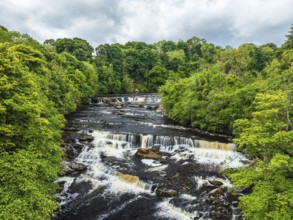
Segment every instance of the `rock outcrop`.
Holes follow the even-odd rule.
[[[87,144],[93,141],[94,139],[94,137],[85,133],[84,133],[80,135],[79,139],[80,143]]]
[[[75,176],[80,174],[86,171],[87,170],[87,166],[81,163],[79,163],[72,161],[68,162],[70,161],[62,161],[63,168],[64,174],[65,175]]]
[[[139,148],[135,154],[135,156],[141,159],[150,159],[159,160],[161,158],[161,154],[160,156],[158,148],[154,146],[155,147],[149,148]]]

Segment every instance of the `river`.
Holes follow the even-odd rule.
[[[82,165],[83,172],[77,172],[73,170],[57,180],[61,188],[57,196],[61,206],[61,211],[56,213],[55,220],[101,220],[108,219],[133,220],[137,219],[144,220],[156,219],[160,220],[169,219],[183,220],[196,219],[205,219],[238,220],[242,219],[240,211],[237,207],[237,196],[230,193],[233,187],[229,180],[218,172],[223,169],[244,166],[248,161],[245,156],[235,151],[235,145],[215,136],[203,136],[194,129],[177,125],[163,115],[160,105],[160,96],[156,94],[147,94],[143,95],[128,95],[101,97],[94,98],[91,104],[85,106],[68,117],[68,122],[63,135],[65,142],[63,146],[68,156],[67,166]]]

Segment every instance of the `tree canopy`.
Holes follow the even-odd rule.
[[[60,165],[63,155],[60,146],[62,142],[61,137],[61,130],[65,122],[64,115],[74,111],[80,103],[85,101],[96,93],[98,81],[96,67],[89,63],[80,60],[66,52],[58,54],[50,47],[43,46],[29,36],[9,31],[1,26],[0,31],[0,168],[0,219],[50,219],[58,206],[53,197],[57,188],[55,180],[61,172]]]

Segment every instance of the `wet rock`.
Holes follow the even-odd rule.
[[[229,203],[226,201],[225,194],[224,190],[222,188],[218,188],[213,190],[208,194],[209,199],[208,197],[207,201],[211,204],[213,204],[218,210],[220,206],[225,208],[229,206]]]
[[[159,106],[147,106],[146,108],[150,110],[155,110],[159,108]]]
[[[155,192],[156,188],[157,190],[158,185],[157,184],[153,184],[155,185],[152,185],[151,190],[152,193]]]
[[[60,188],[61,189],[63,189],[66,182],[67,181],[59,181],[57,182]],[[63,190],[61,190],[61,191],[62,191]]]
[[[81,134],[79,138],[79,140],[81,143],[85,143],[86,144],[92,142],[94,139],[94,137],[90,135],[86,134]]]
[[[224,191],[222,188],[218,188],[213,190],[209,193],[209,197],[212,198],[217,198],[224,197],[225,192]]]
[[[159,153],[160,151],[160,145],[155,145],[150,148],[153,152]]]
[[[120,105],[116,103],[114,99],[111,100],[111,101],[106,104],[110,104],[109,105],[114,107],[118,105]]]
[[[198,216],[194,217],[194,219],[192,220],[198,220],[203,219],[203,216],[205,216],[205,213],[201,212],[200,213],[199,211]]]
[[[78,193],[80,197],[81,196],[87,194],[93,187],[93,185],[91,181],[87,180],[83,180],[79,178],[76,178],[73,183],[69,186],[68,191],[68,193]]]
[[[98,97],[93,97],[92,99],[91,97],[91,102],[94,103],[100,103],[101,101],[102,100]]]
[[[67,126],[62,129],[64,131],[79,131],[81,128],[77,126]]]
[[[102,98],[102,102],[108,104],[112,101],[111,100],[110,98]]]
[[[61,146],[61,148],[64,152],[67,158],[72,159],[74,159],[75,155],[74,150],[71,144],[69,143],[63,143]]]
[[[225,219],[229,219],[229,213],[228,215],[227,211],[225,207],[218,206],[220,207],[216,207],[216,210],[211,211],[210,216],[211,214],[212,219],[219,220]]]
[[[113,103],[117,102],[117,98],[116,97],[112,97],[111,99],[110,97],[111,102],[115,102]]]
[[[194,179],[190,178],[190,174],[194,175],[195,171],[196,171],[196,167],[190,164],[183,165],[177,164],[169,164],[169,165],[166,170],[166,175],[165,175],[163,180],[159,186],[157,190],[157,195],[160,196],[173,195],[167,190],[171,189],[177,193],[177,194],[181,193],[188,194],[194,194],[197,189],[197,183]]]
[[[205,210],[207,215],[206,217],[209,219],[219,220],[226,219],[231,219],[232,214],[233,210],[229,204],[226,200],[226,195],[225,191],[221,188],[216,188],[218,189],[213,189],[213,190],[206,194],[206,193],[201,194],[200,200],[200,209],[201,209]]]
[[[63,161],[62,163],[63,167],[64,175],[71,175],[73,176],[78,175],[86,171],[87,170],[87,166],[81,163],[79,163],[72,161],[71,162],[67,161]]]
[[[61,145],[61,149],[65,152],[65,154],[68,159],[72,159],[76,158],[76,157],[81,151],[84,146],[85,145],[74,143],[64,143]]]
[[[219,187],[223,185],[223,182],[219,180],[209,180],[209,183],[215,186]]]
[[[115,114],[120,115],[125,115],[125,112],[122,110],[120,110],[115,112],[117,113]]]
[[[158,154],[158,152],[156,148],[139,148],[135,154],[135,156],[141,159],[151,159],[158,160],[162,157]]]
[[[58,181],[57,183],[59,187],[57,191],[57,193],[61,194],[60,193],[64,190],[64,188],[66,181]]]
[[[163,197],[173,197],[178,196],[179,193],[175,190],[169,189],[161,189],[163,190],[159,191],[159,193],[157,193],[158,196]]]
[[[238,207],[238,201],[232,201],[231,204],[234,208]]]
[[[193,164],[186,164],[184,165],[177,163],[174,164],[172,161],[167,160],[168,164],[169,164],[165,171],[166,171],[166,174],[161,181],[161,184],[159,188],[158,186],[158,195],[161,195],[160,190],[160,188],[163,188],[175,190],[178,193],[192,194],[196,192],[197,190],[197,181],[194,179],[190,178],[190,176],[195,174],[197,170],[197,166]],[[164,189],[163,192],[165,191]]]
[[[175,197],[179,195],[179,192],[173,189],[170,189],[164,186],[164,184],[159,184],[158,188],[157,186],[156,195],[159,197]]]
[[[114,107],[117,109],[122,109],[124,107],[121,105],[115,105]]]
[[[223,186],[223,184],[224,180],[223,182],[220,180],[207,180],[207,181],[203,183],[202,187],[205,188],[211,188],[215,189]]]
[[[223,182],[219,180],[208,180],[208,181],[212,186],[219,187],[223,185]]]

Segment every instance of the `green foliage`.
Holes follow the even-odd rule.
[[[286,34],[287,39],[286,41],[282,46],[283,49],[293,49],[293,23],[288,34],[287,36]]]
[[[244,44],[240,46],[237,49],[229,48],[223,51],[218,55],[217,62],[219,66],[221,66],[222,70],[226,73],[233,74],[240,76],[241,76],[246,72],[250,71],[250,74],[254,74],[256,70],[261,70],[262,65],[261,67],[257,65],[261,65],[258,61],[259,53],[258,55],[259,50],[255,45],[251,44]]]
[[[185,54],[183,50],[172,50],[174,51],[169,51],[166,53],[168,62],[167,63],[168,69],[175,71],[178,71],[179,66],[183,64],[184,63],[186,59]]]
[[[243,216],[248,219],[256,220],[260,219],[275,220],[287,220],[292,219],[293,213],[293,161],[291,156],[277,153],[270,160],[256,160],[247,168],[240,168],[236,173],[230,174],[230,176],[235,186],[239,188],[246,188],[251,187],[253,190],[251,194],[240,197],[240,207],[243,211]]]
[[[141,42],[129,42],[124,45],[118,44],[107,44],[99,45],[96,49],[96,56],[93,61],[95,63],[100,74],[99,88],[100,88],[99,92],[103,93],[108,91],[111,93],[132,91],[149,92],[156,92],[160,86],[164,84],[169,77],[185,78],[190,76],[194,72],[204,69],[209,63],[213,63],[217,54],[220,53],[221,49],[207,43],[202,39],[201,39],[195,37],[185,42],[181,40],[179,42],[167,41],[163,40],[151,45]],[[114,84],[113,89],[109,88],[109,81],[107,74],[109,75]],[[114,69],[113,70],[112,74],[105,70],[105,67]],[[131,85],[131,89],[126,88]],[[51,44],[50,40],[47,44]]]
[[[99,92],[104,93],[114,93],[114,94],[119,92],[121,88],[121,83],[119,80],[115,79],[115,75],[112,64],[108,67],[109,66],[103,66],[99,73],[100,77]]]
[[[49,83],[48,96],[50,100],[54,103],[59,112],[63,114],[67,114],[75,110],[80,102],[87,102],[89,98],[93,96],[96,92],[98,87],[98,75],[95,66],[87,62],[83,62],[78,60],[73,56],[66,52],[59,54],[51,51],[50,58],[50,62],[47,79]]]
[[[54,182],[59,172],[62,153],[59,147],[61,142],[61,129],[65,121],[63,115],[74,111],[80,103],[85,102],[98,91],[102,93],[139,92],[154,92],[159,91],[162,95],[162,103],[168,116],[179,123],[217,132],[233,133],[239,150],[245,152],[252,160],[249,167],[226,171],[237,188],[250,188],[253,192],[241,197],[239,205],[246,219],[292,219],[293,194],[292,183],[293,126],[292,122],[293,72],[292,28],[287,36],[287,40],[279,49],[274,43],[257,46],[253,44],[244,44],[236,48],[229,47],[223,48],[208,43],[203,39],[194,37],[186,41],[160,41],[154,44],[147,44],[143,42],[129,42],[125,44],[99,45],[96,49],[96,56],[92,57],[93,49],[88,42],[79,38],[46,40],[43,46],[26,34],[10,31],[0,25],[0,167],[0,219],[50,219],[54,210],[58,207],[52,196],[57,188]]]
[[[204,70],[187,78],[174,81],[168,81],[164,86],[160,88],[160,92],[163,96],[162,99],[162,103],[167,114],[176,121],[199,128],[213,131],[232,132],[234,120],[245,116],[249,116],[251,111],[250,105],[254,99],[258,85],[254,84],[246,85],[246,81],[242,82],[239,76],[230,74],[226,75],[215,65],[211,65]],[[239,106],[243,106],[245,108],[239,108]]]
[[[168,77],[168,70],[163,66],[159,63],[151,69],[147,74],[147,87],[150,91],[155,92],[157,92],[158,86],[160,86],[164,84],[166,80],[166,77]]]
[[[55,192],[56,186],[52,180],[56,179],[59,167],[55,161],[50,162],[46,156],[42,156],[40,150],[37,154],[34,150],[21,150],[13,152],[12,154],[2,154],[0,158],[1,171],[0,172],[0,179],[1,185],[0,192],[1,196],[0,203],[0,219],[49,219],[52,215],[52,211],[59,207],[58,206],[51,195]],[[53,166],[52,167],[52,163],[57,165]],[[60,159],[60,154],[59,156],[58,163]],[[46,147],[50,150],[49,146]]]
[[[181,79],[177,77],[182,76],[179,72],[169,80],[159,89],[162,96],[162,104],[168,116],[177,122],[213,131],[233,133],[235,137],[234,141],[240,150],[252,159],[251,164],[247,167],[231,170],[225,172],[232,180],[236,187],[240,189],[246,188],[251,189],[251,193],[240,197],[239,207],[242,209],[245,219],[257,220],[261,219],[274,220],[288,220],[293,218],[293,158],[293,127],[292,120],[293,108],[292,104],[293,92],[293,67],[292,34],[291,30],[284,45],[280,49],[273,44],[268,44],[258,47],[252,44],[244,44],[236,49],[229,47],[223,50],[194,39],[186,43],[180,41],[180,49],[185,51],[187,60],[192,60],[195,67],[190,77]],[[197,53],[187,53],[192,48]],[[208,58],[207,54],[214,54],[212,58]],[[198,66],[197,63],[203,60]]]
[[[252,114],[252,119],[244,119],[236,120],[235,125],[235,132],[241,135],[233,141],[238,144],[240,148],[244,148],[245,153],[250,156],[258,156],[263,158],[269,156],[271,156],[277,153],[288,153],[293,155],[293,146],[291,142],[293,139],[293,131],[288,131],[287,112],[288,109],[292,104],[287,102],[288,98],[288,94],[283,91],[275,91],[271,94],[257,94],[255,101],[255,110]]]
[[[94,51],[91,45],[85,40],[78,38],[68,39],[70,38],[63,38],[61,39],[57,39],[55,42],[51,41],[45,41],[45,44],[53,44],[53,46],[55,46],[57,53],[67,52],[71,54],[81,61],[91,61],[93,51]]]
[[[61,129],[65,124],[64,114],[74,111],[79,104],[95,94],[98,85],[97,81],[98,77],[95,67],[91,64],[80,61],[68,53],[57,54],[51,47],[44,47],[27,35],[7,31],[5,28],[0,28],[0,34],[6,42],[0,44],[0,168],[0,219],[51,219],[54,211],[59,207],[53,197],[57,188],[54,182],[60,172],[60,164],[63,154],[60,148],[61,141]]]

